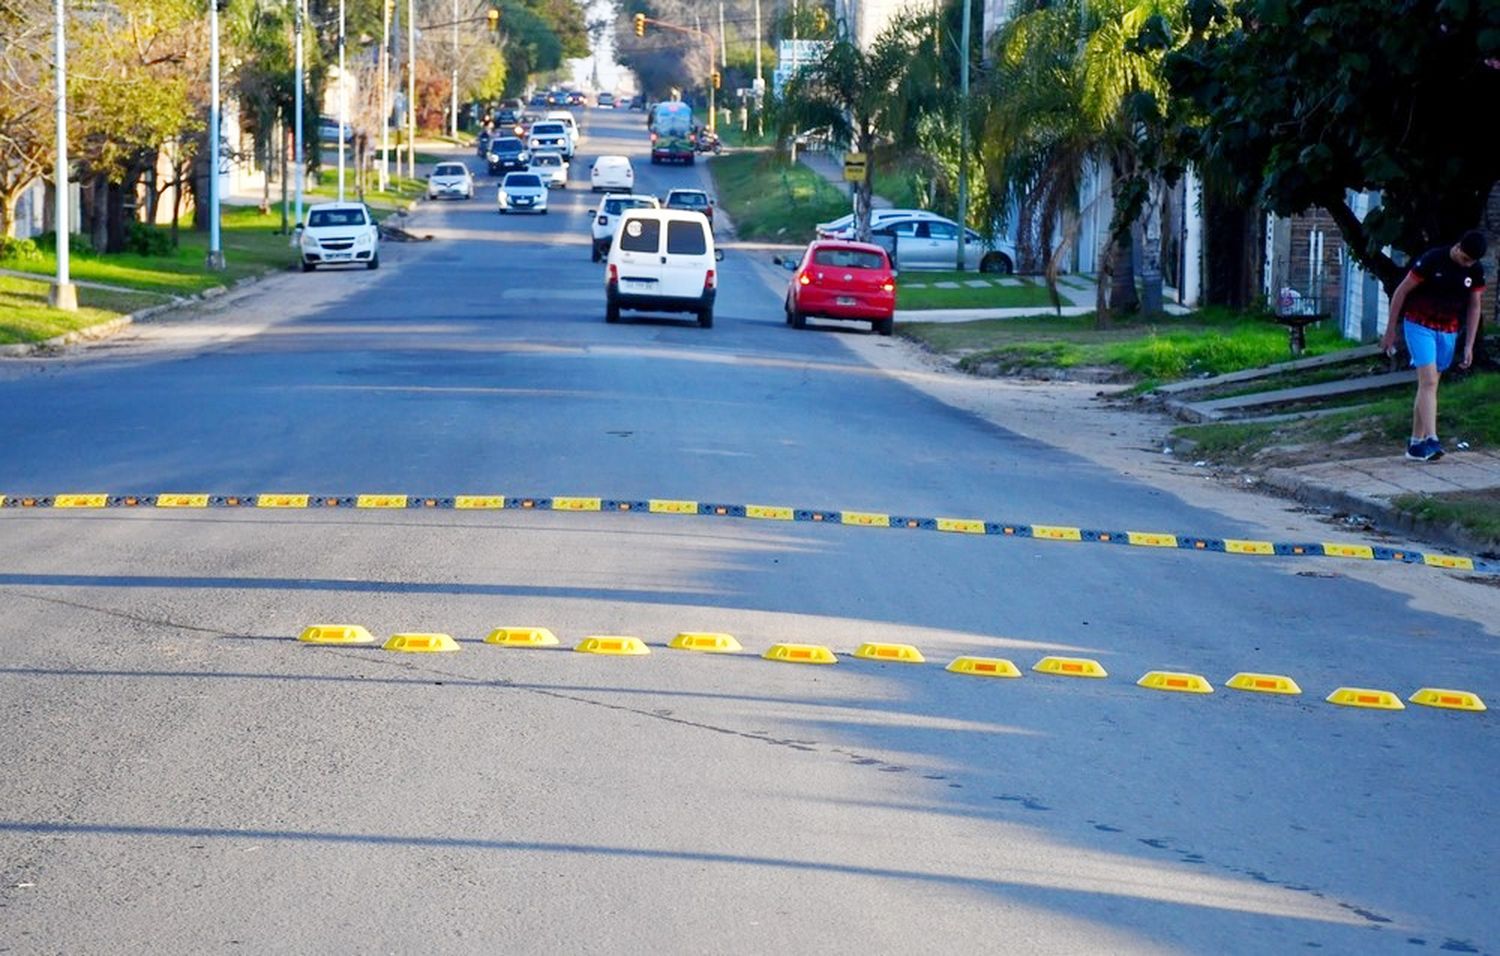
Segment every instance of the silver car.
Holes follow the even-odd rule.
[[[958,240],[958,226],[954,221],[929,215],[921,218],[913,217],[887,220],[872,230],[871,241],[887,249],[897,269],[903,271],[936,270],[954,270],[956,265]],[[966,229],[965,268],[970,271],[1008,274],[1014,271],[1015,249],[1003,240],[989,241],[972,229]]]
[[[507,174],[497,191],[498,212],[503,215],[512,212],[547,213],[548,187],[538,174],[531,172],[513,172]]]

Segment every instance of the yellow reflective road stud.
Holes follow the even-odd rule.
[[[973,534],[985,534],[985,524],[982,520],[949,518],[937,518],[935,523],[937,530],[945,532]]]
[[[1474,570],[1474,565],[1472,559],[1464,557],[1448,556],[1442,555],[1424,554],[1424,563],[1429,566],[1462,570]]]
[[[1104,678],[1108,676],[1107,672],[1098,661],[1090,659],[1047,656],[1038,661],[1033,667],[1034,671],[1062,676]]]
[[[1325,556],[1367,560],[1374,560],[1374,553],[1372,548],[1367,546],[1323,542]]]
[[[1395,694],[1385,690],[1351,687],[1339,687],[1326,698],[1327,702],[1342,706],[1361,708],[1389,710],[1404,710],[1405,706]]]
[[[600,655],[629,656],[650,655],[650,649],[638,637],[611,635],[588,636],[573,649],[578,652]]]
[[[505,498],[501,496],[485,496],[461,495],[454,498],[454,508],[458,510],[496,510],[505,508]]]
[[[1023,675],[1013,662],[1008,659],[961,656],[952,661],[945,669],[950,672],[976,676],[1000,678],[1019,678]]]
[[[492,631],[485,639],[485,643],[506,646],[536,647],[557,645],[559,641],[549,629],[536,627],[500,627]]]
[[[854,654],[855,658],[903,663],[925,663],[925,658],[915,646],[909,644],[866,642],[859,645]]]
[[[188,494],[168,493],[156,495],[156,507],[161,508],[208,508],[210,495],[206,494]]]
[[[674,649],[695,651],[707,653],[739,653],[743,647],[734,636],[725,633],[707,632],[680,632],[668,645]]]
[[[361,494],[356,497],[356,509],[404,509],[408,507],[408,496],[404,495],[380,494]]]
[[[53,508],[66,509],[90,509],[103,508],[107,506],[109,496],[105,494],[65,494],[54,497]]]
[[[746,517],[758,519],[790,521],[794,520],[794,509],[789,507],[754,505],[746,505]]]
[[[651,499],[648,504],[650,513],[677,514],[697,514],[699,509],[699,503],[695,501]]]
[[[767,660],[808,664],[837,664],[837,658],[831,650],[825,646],[793,643],[776,643],[761,656]]]
[[[313,625],[306,628],[300,633],[298,641],[316,644],[359,644],[372,643],[375,639],[364,627],[357,625],[347,625],[327,624],[325,625]]]
[[[1176,536],[1171,534],[1136,532],[1127,532],[1128,543],[1135,546],[1166,548],[1178,548],[1178,540]]]
[[[1249,672],[1238,672],[1224,686],[1233,689],[1251,692],[1288,695],[1298,695],[1303,692],[1296,681],[1289,676]]]
[[[1061,541],[1082,541],[1082,535],[1080,528],[1038,525],[1032,525],[1032,537],[1041,539]]]
[[[1209,694],[1214,692],[1212,685],[1201,675],[1186,673],[1158,671],[1151,671],[1142,676],[1137,684],[1142,687],[1163,691],[1200,694]]]
[[[1224,542],[1226,552],[1236,554],[1265,555],[1271,555],[1275,554],[1274,543],[1266,541],[1229,539]]]
[[[268,509],[308,508],[309,495],[275,494],[256,495],[256,507]]]
[[[1479,696],[1471,692],[1438,688],[1421,688],[1408,698],[1410,702],[1429,707],[1469,711],[1486,711],[1487,707]]]
[[[869,513],[850,511],[842,511],[841,516],[842,524],[881,527],[890,527],[890,515],[875,513]]]
[[[553,497],[552,502],[553,511],[601,511],[602,499],[585,497]]]
[[[384,650],[408,653],[442,653],[459,651],[460,647],[450,635],[442,633],[414,632],[393,634],[383,646]]]

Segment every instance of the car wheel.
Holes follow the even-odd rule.
[[[601,259],[599,247],[597,243],[591,243],[591,262],[598,263]]]
[[[367,269],[372,270],[378,269],[380,264],[379,255],[377,251],[367,263]]]
[[[618,305],[612,297],[607,297],[605,319],[607,323],[613,324],[620,322],[620,310]]]
[[[801,330],[806,328],[806,314],[795,308],[795,305],[791,311],[789,317],[789,322],[794,329]]]
[[[315,271],[316,267],[314,263],[304,260],[301,264],[301,268],[304,273],[309,273]]]
[[[697,315],[698,323],[702,328],[712,328],[714,321],[714,314],[712,308],[708,308],[699,310]]]
[[[894,319],[885,319],[883,320],[878,320],[872,323],[872,330],[881,336],[891,336],[893,333]]]
[[[1014,270],[1013,264],[1007,255],[998,252],[986,255],[981,262],[980,269],[981,273],[1002,274],[1011,274]]]

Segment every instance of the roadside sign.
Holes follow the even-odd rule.
[[[844,180],[850,182],[864,182],[867,178],[867,156],[863,153],[846,153],[844,159]]]

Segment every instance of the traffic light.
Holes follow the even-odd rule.
[[[643,12],[634,14],[634,32],[639,37],[644,37],[646,30],[646,18]]]
[[[714,71],[711,75],[711,79],[712,85],[715,90],[721,89],[722,76],[720,72]]]

